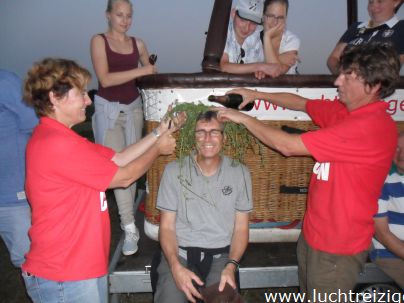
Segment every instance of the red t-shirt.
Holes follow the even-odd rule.
[[[90,142],[54,119],[42,117],[27,146],[27,159],[26,192],[32,208],[32,226],[29,232],[31,243],[30,251],[26,255],[26,261],[21,268],[26,271],[36,276],[51,280],[62,281],[80,280],[99,277],[107,273],[110,241],[110,224],[107,203],[104,192],[107,188],[118,168],[111,160],[115,152],[108,148]]]
[[[382,101],[372,103],[350,112],[341,102],[308,101],[306,110],[315,123],[320,126],[320,130],[306,133],[302,135],[303,143],[317,162],[314,167],[310,183],[306,212],[303,225],[303,233],[308,243],[315,249],[335,254],[349,255],[358,253],[369,248],[374,230],[373,216],[377,211],[377,201],[386,176],[391,165],[397,142],[397,127],[393,120],[386,112],[387,104]]]

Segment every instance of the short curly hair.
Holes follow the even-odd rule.
[[[71,88],[77,88],[84,91],[91,78],[90,72],[76,63],[75,61],[61,58],[46,58],[41,61],[34,63],[30,70],[28,72],[24,82],[24,100],[29,104],[33,106],[38,116],[47,116],[53,112],[53,106],[50,100],[49,93],[53,92],[55,96],[59,98],[65,96]]]
[[[344,51],[340,59],[341,72],[353,71],[364,80],[365,84],[372,88],[380,83],[379,97],[384,98],[393,94],[400,78],[400,62],[398,54],[393,46],[389,43],[374,42],[372,43],[364,44],[347,48]]]

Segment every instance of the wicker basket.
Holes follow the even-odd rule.
[[[245,158],[245,163],[250,170],[252,176],[253,196],[254,209],[250,216],[250,223],[271,222],[295,222],[301,220],[305,211],[306,197],[306,192],[314,162],[311,157],[285,157],[269,148],[263,148],[263,158],[253,151],[258,149],[253,147],[247,151]],[[148,192],[145,208],[145,215],[147,220],[153,224],[158,224],[160,219],[159,212],[156,208],[156,202],[160,179],[166,164],[175,159],[175,155],[169,156],[160,156],[149,170],[147,174]],[[279,128],[285,125],[296,129],[305,130],[314,129],[315,127],[311,121],[264,121],[265,124],[271,125]],[[147,133],[157,126],[157,122],[146,121],[146,129]],[[232,152],[226,152],[230,157]]]

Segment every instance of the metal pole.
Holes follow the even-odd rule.
[[[359,21],[358,20],[358,0],[347,0],[347,23],[348,27],[355,22]]]
[[[206,72],[212,71],[216,71],[220,70],[219,64],[224,48],[226,40],[227,34],[228,24],[230,17],[230,12],[232,4],[232,0],[215,0],[206,39],[204,53],[204,57],[202,63],[202,70]]]

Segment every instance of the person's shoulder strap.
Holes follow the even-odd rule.
[[[106,37],[104,33],[101,33],[97,35],[101,36],[104,40],[105,41],[107,41]]]
[[[97,34],[102,37],[105,43],[105,48],[107,52],[111,52],[112,51],[109,45],[106,35],[103,33],[99,33],[101,34]]]
[[[132,41],[134,53],[135,52],[139,58],[140,55],[139,50],[137,46],[136,38],[133,36],[130,37]]]

